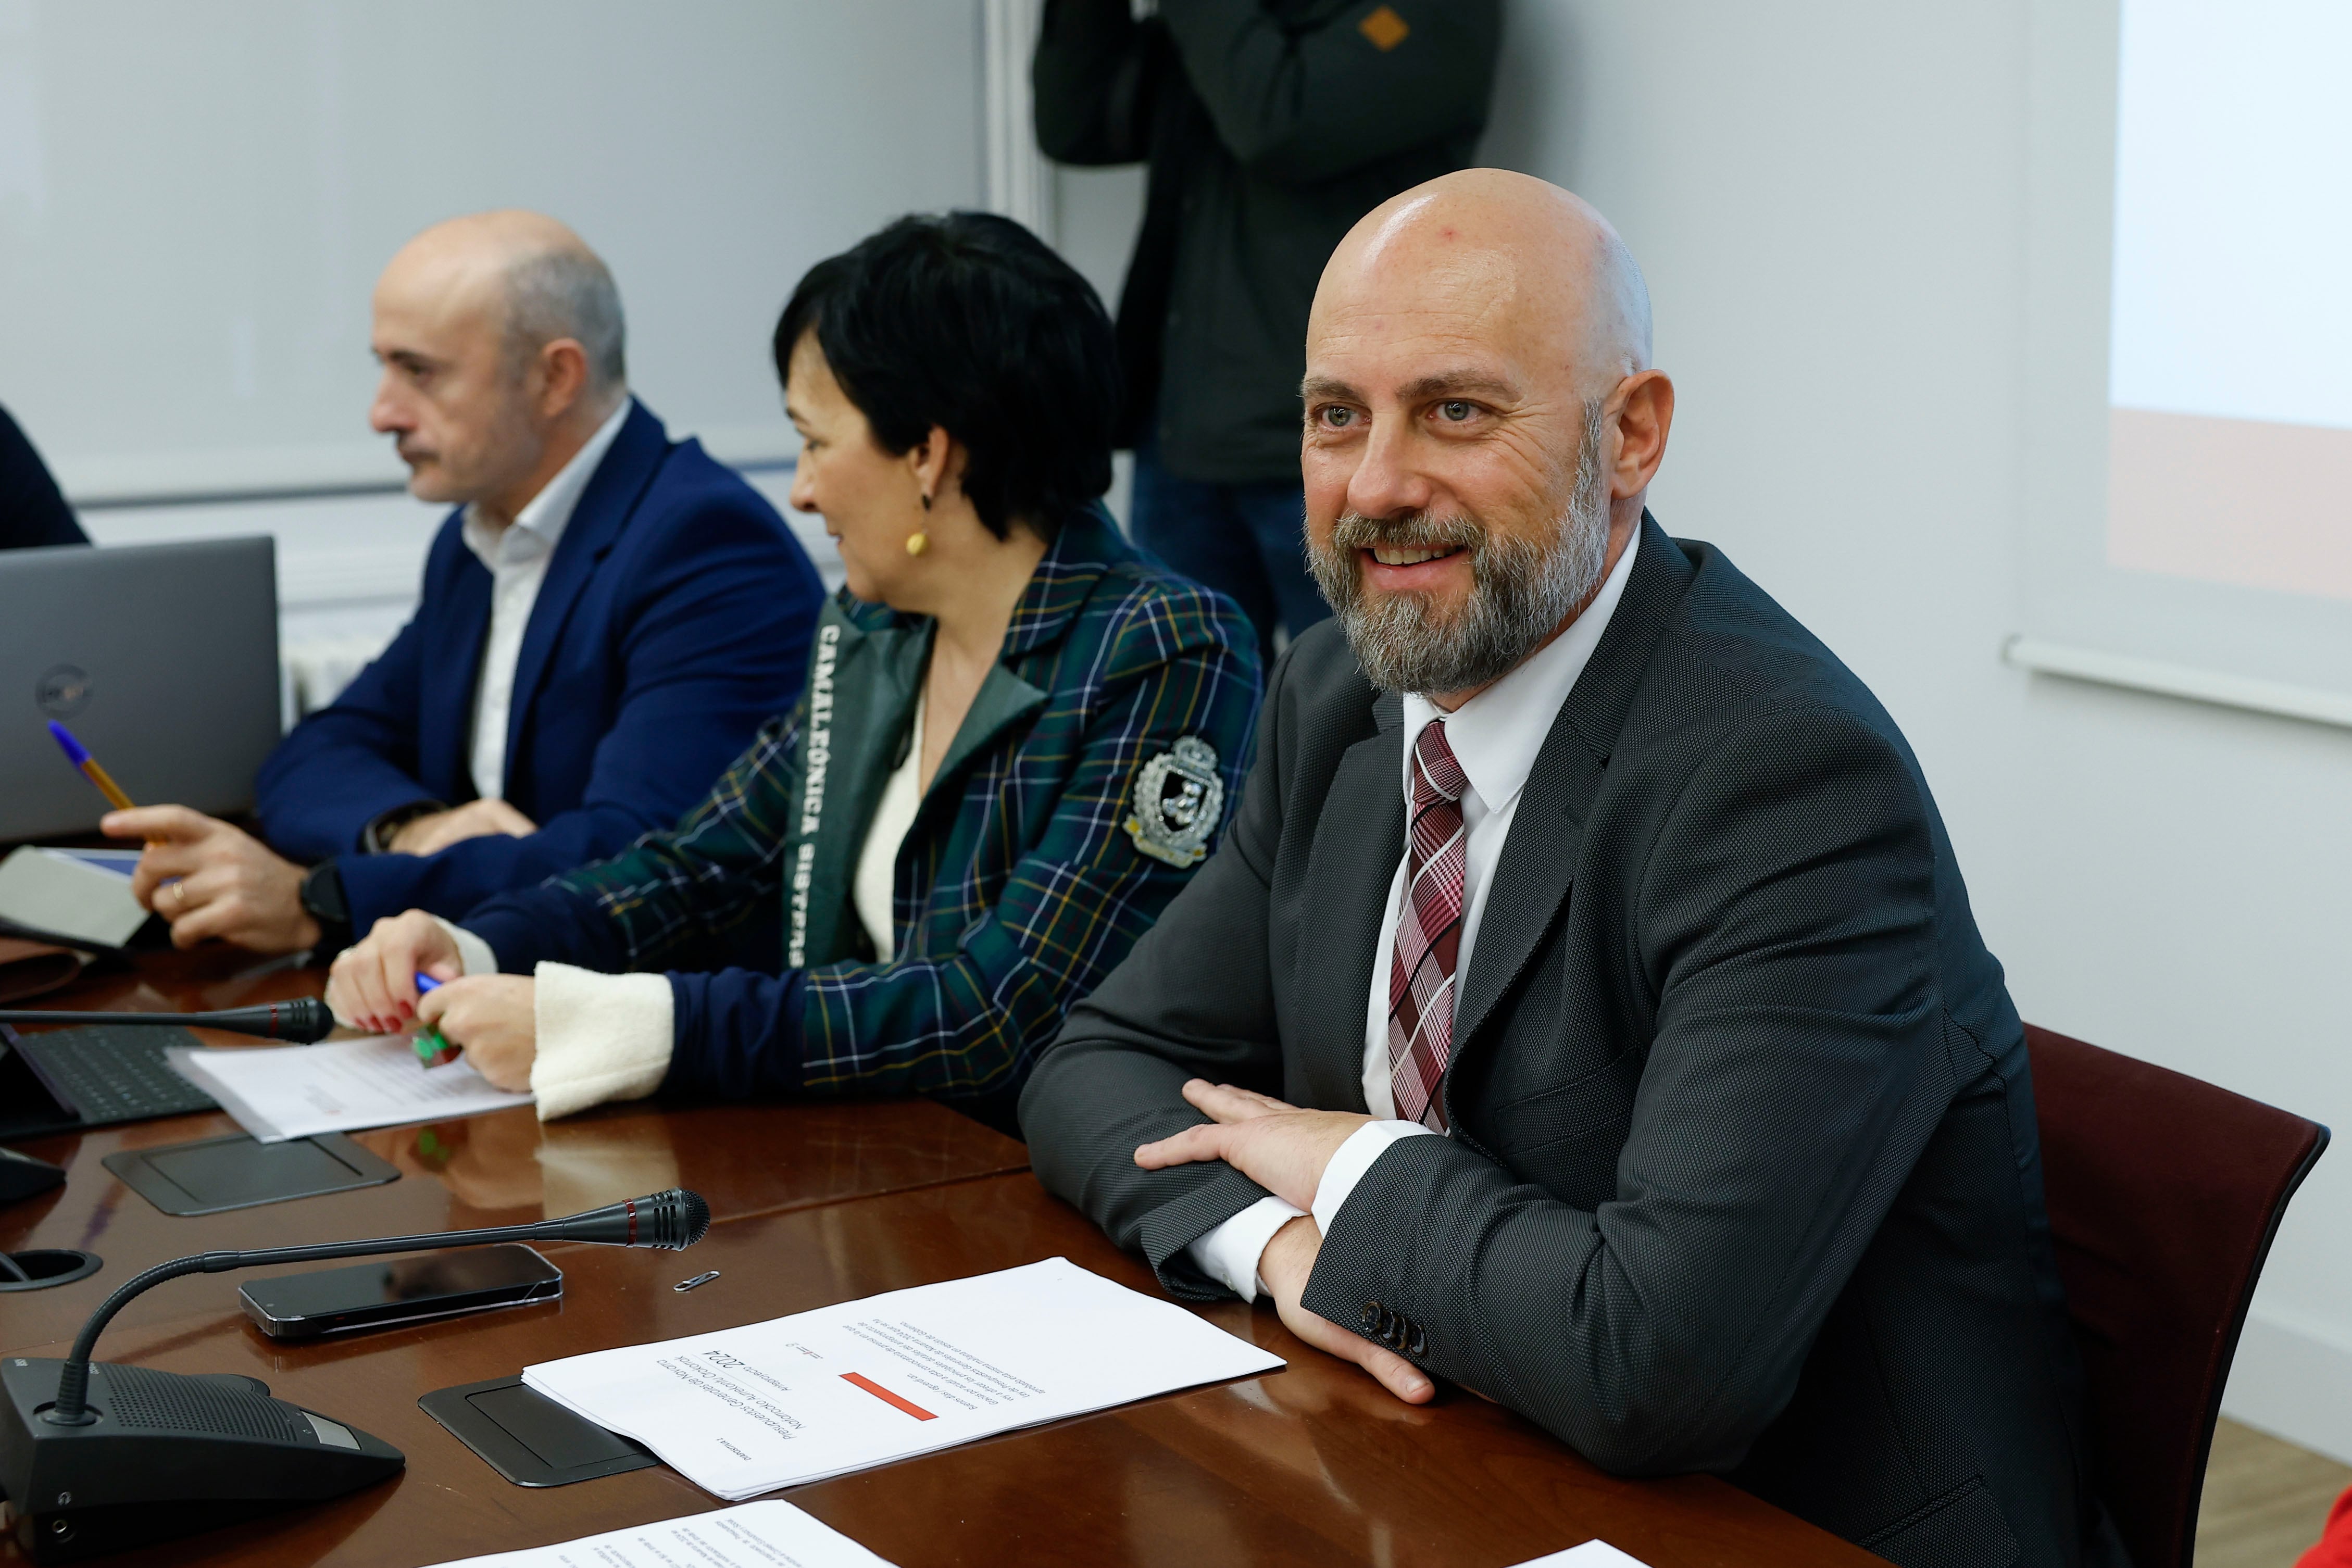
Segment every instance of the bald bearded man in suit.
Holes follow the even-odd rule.
[[[2122,1563],[2121,1550],[2084,1478],[2077,1374],[2051,1254],[2022,1027],[1973,922],[1954,854],[1917,763],[1889,716],[1832,654],[1710,545],[1669,538],[1643,507],[1673,422],[1674,388],[1651,363],[1647,290],[1619,236],[1576,197],[1523,175],[1471,170],[1410,190],[1368,215],[1328,261],[1309,322],[1302,448],[1310,557],[1336,618],[1299,638],[1275,671],[1245,798],[1220,851],[1042,1057],[1021,1107],[1036,1173],[1190,1298],[1268,1295],[1292,1330],[1416,1403],[1447,1379],[1518,1410],[1606,1469],[1633,1475],[1709,1469],[1907,1568]]]

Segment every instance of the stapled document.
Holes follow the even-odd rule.
[[[712,1333],[583,1355],[526,1367],[524,1384],[590,1420],[640,1441],[697,1485],[731,1500],[1193,1385],[1276,1370],[1285,1362],[1171,1302],[1139,1294],[1058,1258],[994,1273],[905,1290]]]

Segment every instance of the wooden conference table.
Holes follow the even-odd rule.
[[[373,1432],[407,1454],[401,1478],[343,1499],[104,1559],[114,1564],[354,1564],[402,1568],[545,1543],[722,1506],[662,1466],[545,1490],[512,1487],[416,1406],[418,1396],[568,1354],[719,1329],[874,1293],[1063,1256],[1134,1289],[1156,1291],[1151,1274],[1030,1177],[1024,1146],[927,1102],[880,1102],[739,1108],[614,1106],[541,1128],[528,1110],[353,1135],[404,1172],[396,1183],[194,1219],[163,1217],[100,1165],[107,1153],[233,1132],[225,1116],[194,1115],[20,1145],[69,1169],[63,1189],[0,1210],[0,1248],[84,1247],[106,1260],[95,1277],[47,1291],[0,1296],[0,1349],[58,1356],[89,1309],[137,1270],[192,1251],[523,1222],[680,1184],[704,1194],[716,1216],[710,1237],[687,1254],[579,1246],[541,1248],[567,1275],[562,1301],[305,1346],[269,1342],[237,1310],[235,1275],[195,1276],[158,1286],[126,1311],[100,1343],[100,1360],[261,1377],[281,1396]],[[1709,1477],[1633,1482],[1606,1476],[1524,1420],[1459,1391],[1415,1409],[1288,1334],[1270,1310],[1227,1303],[1199,1309],[1208,1320],[1287,1359],[1288,1370],[993,1438],[782,1494],[902,1568],[1007,1563],[1508,1565],[1599,1536],[1656,1568],[1868,1565],[1881,1561]],[[214,953],[143,957],[136,971],[89,976],[43,1006],[169,1010],[231,1006],[318,992],[320,974]],[[685,1295],[669,1287],[709,1269],[720,1277]]]

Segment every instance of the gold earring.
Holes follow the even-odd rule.
[[[919,530],[907,539],[906,551],[911,557],[919,557],[927,551],[929,546],[927,531]],[[932,496],[926,490],[920,497],[921,507],[927,512],[931,508]]]

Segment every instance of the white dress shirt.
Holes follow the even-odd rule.
[[[923,750],[925,699],[919,692],[907,758],[888,778],[868,828],[853,879],[853,904],[880,963],[890,963],[895,954],[895,870],[898,854],[918,814],[923,795],[919,776]]]
[[[1608,625],[1632,569],[1639,540],[1638,528],[1591,605],[1560,636],[1454,712],[1445,714],[1419,693],[1403,695],[1400,787],[1409,810],[1412,797],[1411,758],[1423,727],[1437,718],[1445,720],[1445,737],[1468,782],[1460,803],[1466,834],[1464,916],[1454,973],[1467,976],[1486,899],[1523,788],[1550,728]],[[1328,1235],[1349,1195],[1387,1147],[1405,1137],[1436,1134],[1421,1123],[1397,1120],[1391,1082],[1388,993],[1406,864],[1401,849],[1380,930],[1365,1019],[1362,1089],[1373,1122],[1359,1130],[1330,1157],[1313,1198],[1311,1210],[1319,1231]],[[1269,1195],[1190,1244],[1194,1264],[1249,1301],[1261,1288],[1256,1264],[1276,1232],[1303,1210]]]
[[[492,574],[491,618],[478,671],[473,710],[469,770],[478,797],[501,800],[513,691],[523,638],[550,561],[589,482],[625,422],[632,402],[625,396],[619,407],[504,529],[483,519],[478,505],[468,504],[461,526],[461,540]]]

